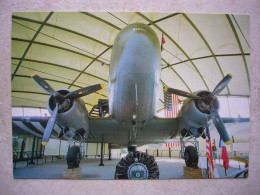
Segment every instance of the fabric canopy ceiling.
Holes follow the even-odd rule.
[[[163,109],[163,96],[162,85],[168,86],[190,92],[201,90],[213,90],[218,82],[228,73],[232,73],[233,78],[227,88],[221,92],[221,96],[235,96],[250,97],[250,82],[249,71],[250,59],[249,16],[241,15],[207,14],[161,13],[147,13],[119,12],[115,13],[103,12],[49,12],[25,13],[13,13],[12,24],[12,107],[19,106],[45,108],[48,95],[37,86],[30,77],[33,74],[38,74],[43,78],[55,89],[61,89],[68,88],[72,90],[102,82],[106,87],[98,93],[94,93],[83,98],[89,111],[97,103],[97,99],[106,99],[108,95],[107,85],[108,79],[109,62],[114,40],[119,31],[127,25],[136,22],[146,23],[155,30],[160,40],[163,34],[165,41],[161,62],[162,68],[160,98],[157,111]]]

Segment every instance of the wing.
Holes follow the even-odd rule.
[[[87,142],[93,143],[100,142],[104,136],[104,141],[108,143],[123,145],[127,144],[129,140],[129,133],[134,129],[131,127],[127,127],[119,123],[115,119],[109,118],[89,118],[90,133]],[[162,143],[171,138],[176,136],[178,133],[176,126],[177,126],[177,119],[158,118],[156,117],[147,124],[139,128],[136,128],[137,131],[136,142],[139,145],[147,144],[152,143]],[[13,116],[12,118],[13,132],[15,136],[20,134],[24,135],[33,135],[38,137],[42,137],[46,126],[49,119],[49,117],[29,117]],[[55,124],[51,137],[54,138],[58,138],[59,133],[62,128]]]
[[[136,135],[136,139],[135,144],[141,145],[151,143],[162,143],[171,138],[176,136],[178,133],[177,128],[177,119],[173,119],[159,118],[156,117],[147,124],[141,127],[133,129],[133,127],[125,126],[119,123],[111,118],[90,118],[89,123],[90,121],[90,127],[92,135],[88,142],[96,142],[101,140],[104,135],[104,141],[110,143],[124,145],[128,143],[130,135],[132,131],[136,130],[137,134]]]
[[[42,137],[49,118],[50,117],[27,117],[17,116],[13,116],[12,119],[13,134],[16,135],[33,135],[38,137]],[[53,138],[57,138],[59,133],[61,129],[58,125],[54,125],[54,130],[51,136]]]
[[[177,136],[179,131],[178,132],[177,126],[178,118],[163,118],[153,117],[155,118],[148,123],[148,124],[143,127],[142,128],[142,133],[141,131],[140,135],[146,134],[146,136],[153,137],[152,141],[153,140],[159,143],[165,142],[165,140],[171,139],[176,136]],[[160,141],[160,142],[157,141],[161,140]]]
[[[92,117],[89,120],[90,134],[88,138],[87,142],[92,142],[92,143],[96,142],[100,142],[102,139],[103,136],[104,138],[104,142],[111,143],[118,143],[122,144],[123,141],[124,143],[123,139],[125,139],[126,134],[122,129],[121,125],[115,120],[109,117],[100,118]]]
[[[250,122],[250,118],[234,118],[228,117],[224,117],[222,118],[223,122],[223,123],[227,124],[228,123],[241,123]],[[212,119],[209,123],[209,126],[213,125]]]
[[[222,118],[223,122],[226,123],[236,123],[249,122],[250,120],[250,118]]]

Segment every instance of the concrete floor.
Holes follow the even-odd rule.
[[[37,179],[63,179],[63,172],[67,167],[65,159],[57,159],[55,158],[53,162],[50,159],[45,163],[43,159],[39,161],[39,165],[30,165],[26,168],[26,163],[22,162],[17,163],[17,165],[13,172],[14,178],[18,179],[21,178],[26,179],[24,178]],[[115,168],[120,159],[104,160],[104,166],[98,166],[99,162],[99,159],[93,159],[82,159],[80,165],[82,169],[82,174],[81,179],[94,179],[92,180],[101,179],[114,179]],[[180,159],[156,158],[157,163],[159,167],[160,173],[160,179],[180,179],[184,178],[183,173],[183,166],[185,166],[184,160]],[[238,170],[239,163],[231,160],[230,163],[230,167],[227,173],[229,175]],[[224,169],[218,160],[216,162],[216,167],[218,171],[221,178],[225,177]],[[243,168],[243,164],[240,164],[241,168]]]

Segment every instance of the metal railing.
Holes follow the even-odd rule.
[[[152,156],[157,157],[171,157],[169,158],[176,157],[181,158],[180,150],[159,150],[155,149],[157,150],[150,150],[142,151]],[[249,155],[249,153],[247,152],[243,152],[236,151],[232,152],[228,152],[229,159],[234,159],[232,158],[236,155]],[[221,159],[221,152],[219,151],[216,152],[216,157],[217,159]],[[206,156],[206,151],[199,151],[199,156]],[[158,156],[157,154],[158,152]]]
[[[162,157],[160,158],[166,157],[170,157],[170,158],[174,157],[178,157],[180,160],[181,156],[180,150],[146,150],[145,152],[150,155],[156,157]]]
[[[29,154],[26,152],[21,153],[23,152],[13,152],[13,168],[17,168],[16,167],[17,162],[24,161],[26,161],[26,167],[28,167],[28,162],[30,158]],[[25,156],[27,157],[24,157]]]
[[[13,168],[15,169],[18,162],[26,162],[26,167],[27,167],[31,164],[36,165],[34,164],[38,165],[40,159],[43,159],[43,161],[41,161],[45,163],[50,162],[54,162],[54,159],[63,159],[66,157],[63,155],[44,155],[44,153],[43,152],[35,151],[32,153],[32,151],[21,152],[17,151],[15,152],[13,152]],[[33,158],[32,159],[32,154],[33,154]],[[51,159],[50,161],[47,159]],[[33,161],[36,160],[36,162]]]

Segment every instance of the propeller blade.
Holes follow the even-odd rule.
[[[210,115],[215,126],[218,132],[222,139],[225,143],[227,145],[231,144],[230,143],[230,138],[228,134],[222,119],[215,108],[214,108],[210,110]]]
[[[228,84],[232,78],[232,74],[230,73],[226,75],[218,84],[215,88],[212,93],[214,95],[218,95]]]
[[[90,86],[80,89],[79,89],[68,94],[63,97],[66,99],[76,99],[81,97],[92,93],[104,88],[104,85],[102,84],[97,84],[95,85]]]
[[[164,91],[169,93],[178,95],[189,98],[196,99],[202,99],[204,98],[195,95],[191,93],[190,93],[180,90],[172,88],[167,88],[169,87],[164,86]]]
[[[43,79],[39,76],[35,74],[33,74],[32,76],[31,74],[31,78],[35,81],[35,83],[38,85],[45,91],[51,95],[56,91]]]
[[[42,140],[42,145],[45,145],[43,146],[47,145],[48,142],[51,134],[53,130],[53,128],[55,124],[56,118],[58,111],[58,104],[57,102],[55,109],[54,109],[50,118],[48,121],[47,126],[46,126]]]

